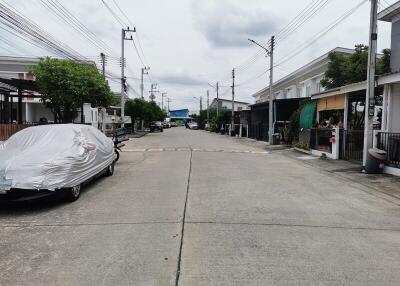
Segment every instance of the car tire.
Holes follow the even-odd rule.
[[[66,200],[69,202],[73,202],[79,199],[81,192],[81,184],[79,184],[75,186],[70,188],[66,189]]]
[[[115,149],[114,152],[115,150],[116,157],[115,162],[117,162],[119,160],[120,156],[119,151]]]
[[[108,166],[105,173],[105,176],[112,176],[114,173],[114,164],[115,166],[114,162]]]
[[[163,132],[163,129],[161,129],[160,132]]]

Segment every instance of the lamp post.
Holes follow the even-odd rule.
[[[199,100],[199,105],[200,109],[199,114],[200,116],[202,109],[202,96],[198,97],[192,97],[195,99]]]
[[[273,121],[273,105],[274,101],[273,90],[273,57],[275,41],[275,37],[273,35],[271,38],[271,44],[270,49],[267,48],[262,45],[251,39],[248,39],[250,42],[258,46],[264,50],[265,50],[267,56],[271,57],[270,58],[270,69],[269,67],[270,72],[269,93],[269,142],[272,146],[273,142],[273,138],[272,137],[274,132],[273,127],[274,126]]]

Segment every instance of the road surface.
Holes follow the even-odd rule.
[[[137,286],[164,285],[247,285],[360,285],[400,285],[400,200],[374,196],[365,186],[340,179],[288,157],[280,151],[267,151],[259,144],[206,132],[174,128],[129,141],[112,177],[101,179],[86,188],[79,201],[69,204],[57,202],[23,205],[0,205],[0,285],[133,285]]]

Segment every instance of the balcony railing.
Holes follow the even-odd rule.
[[[377,148],[383,150],[387,152],[388,161],[391,166],[395,167],[400,168],[400,133],[382,132],[378,132],[377,137]]]

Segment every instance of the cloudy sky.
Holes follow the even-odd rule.
[[[150,76],[145,78],[145,94],[148,99],[151,80],[158,83],[159,89],[156,100],[161,102],[161,92],[166,92],[171,101],[171,109],[188,107],[192,111],[199,110],[197,97],[204,96],[203,106],[206,105],[206,91],[210,89],[210,98],[215,97],[215,91],[208,83],[214,85],[218,80],[221,86],[220,93],[222,98],[231,98],[231,70],[236,67],[236,99],[243,101],[253,102],[252,94],[267,85],[269,60],[258,47],[251,44],[247,39],[251,38],[263,44],[267,44],[269,38],[280,31],[308,5],[320,3],[325,5],[313,15],[307,14],[306,21],[285,39],[277,42],[275,61],[278,65],[275,70],[275,79],[279,79],[312,60],[338,46],[352,48],[356,43],[368,43],[369,1],[315,42],[309,41],[362,1],[360,0],[327,0],[321,1],[299,0],[146,0],[92,0],[81,1],[77,0],[0,0],[15,9],[61,42],[88,58],[96,60],[103,48],[97,47],[107,45],[109,49],[106,70],[115,76],[109,80],[113,89],[118,92],[119,87],[116,82],[120,72],[118,58],[121,52],[121,30],[122,24],[136,27],[137,33],[133,35],[141,58],[139,58],[132,42],[126,41],[127,74],[130,87],[129,97],[137,97],[140,92],[140,71],[143,64],[150,66]],[[1,41],[0,54],[26,56],[51,55],[51,52],[37,48],[0,28]],[[57,1],[95,36],[97,45],[92,43],[53,12],[49,3]],[[379,23],[379,35],[378,48],[382,49],[390,45],[390,25],[386,23]],[[382,0],[380,10],[396,0]],[[119,17],[119,21],[112,16],[106,5]],[[118,9],[116,2],[124,14]]]

